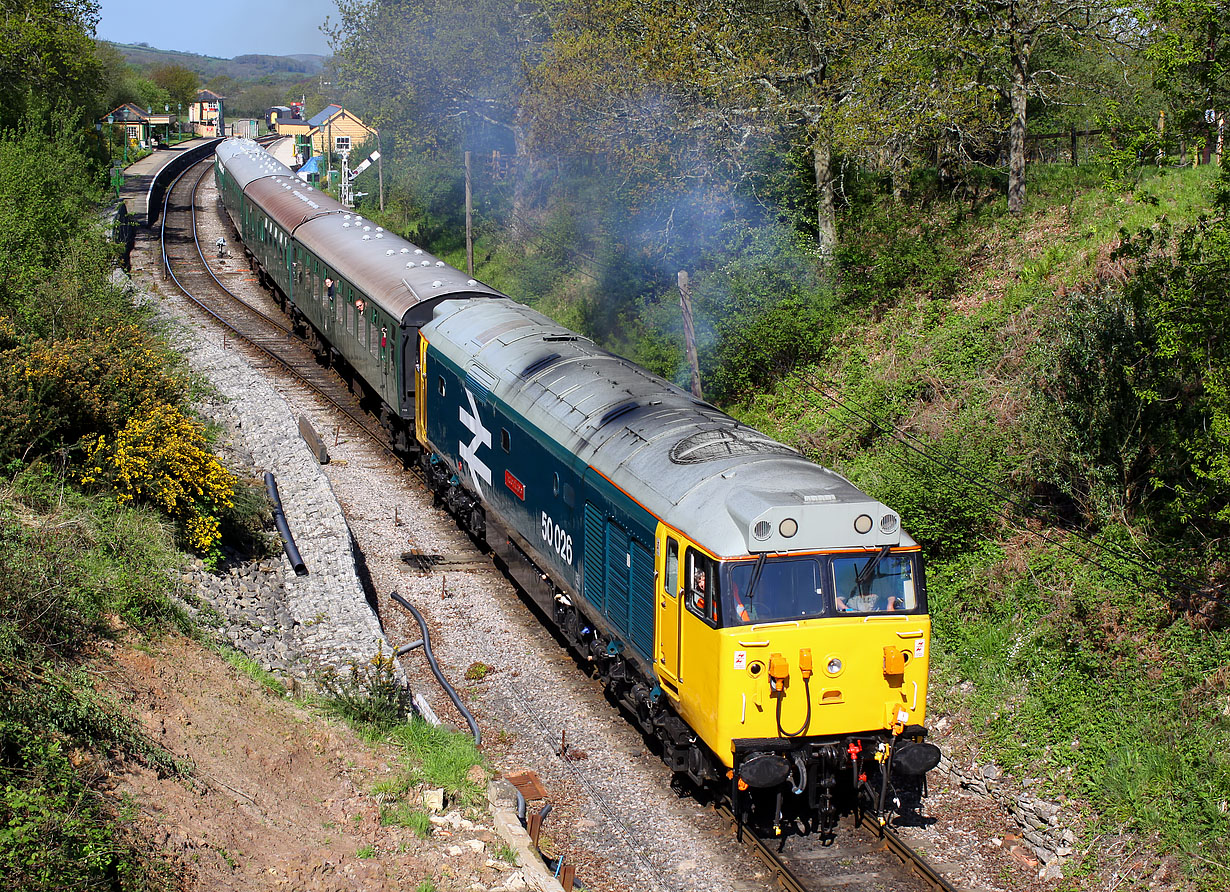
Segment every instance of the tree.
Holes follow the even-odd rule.
[[[971,60],[985,71],[986,83],[1001,92],[1009,106],[1008,153],[1009,170],[1008,209],[1014,216],[1023,213],[1026,187],[1025,166],[1025,139],[1029,99],[1044,97],[1066,79],[1056,68],[1036,68],[1035,62],[1044,43],[1062,53],[1062,47],[1097,47],[1103,51],[1129,35],[1133,21],[1118,0],[959,0],[950,13],[955,24],[979,43],[970,45]]]
[[[99,17],[99,4],[94,0],[0,0],[0,89],[0,128],[10,128],[20,120],[32,101],[65,101],[79,109],[94,111],[104,74],[92,41]]]
[[[1230,4],[1222,0],[1191,0],[1181,3],[1174,0],[1156,0],[1149,11],[1149,20],[1152,27],[1146,55],[1154,67],[1155,84],[1179,112],[1177,123],[1188,131],[1205,129],[1208,145],[1214,142],[1215,124],[1204,120],[1205,109],[1213,109],[1224,114],[1230,101],[1230,42],[1225,33],[1230,24]]]
[[[526,67],[535,64],[545,34],[542,19],[534,2],[511,0],[339,0],[339,21],[329,31],[340,80],[353,86],[363,95],[371,123],[391,133],[394,148],[412,143],[422,147],[455,144],[466,131],[478,135],[485,127],[495,131],[494,137],[519,150],[523,142],[519,117]]]
[[[182,104],[186,106],[195,100],[200,84],[199,76],[193,71],[183,66],[174,64],[163,64],[155,67],[150,73],[150,79],[169,94],[170,102],[177,105]]]
[[[857,155],[873,163],[900,167],[921,140],[954,133],[964,140],[992,119],[986,93],[963,69],[960,36],[929,4],[907,0],[842,0],[821,4],[806,0],[699,0],[685,6],[664,0],[601,0],[583,8],[562,5],[553,8],[553,39],[543,64],[535,74],[535,87],[548,101],[536,103],[538,130],[551,130],[563,117],[570,132],[607,131],[607,145],[635,157],[653,153],[654,135],[668,129],[708,142],[714,151],[673,155],[711,165],[713,155],[738,166],[759,138],[785,128],[810,152],[815,184],[818,239],[821,254],[830,254],[836,242],[835,154]],[[676,167],[680,178],[695,175],[684,167]]]

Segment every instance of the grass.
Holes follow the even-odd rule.
[[[334,678],[328,681],[328,694],[320,704],[325,711],[344,719],[369,740],[388,743],[398,752],[400,771],[394,779],[380,782],[374,789],[376,794],[401,797],[414,786],[443,788],[449,801],[464,807],[476,807],[486,794],[483,785],[475,781],[477,766],[485,783],[486,768],[471,736],[433,725],[416,715],[410,717],[408,697],[393,675],[391,663],[379,653],[366,667],[353,667],[349,679]],[[391,808],[388,813],[391,820],[415,820],[409,812]]]
[[[218,651],[228,663],[245,675],[258,683],[269,692],[279,697],[287,697],[287,688],[281,679],[264,669],[255,661],[243,653],[226,646],[219,646]]]
[[[431,836],[432,830],[431,816],[425,811],[403,802],[383,806],[381,810],[381,826],[402,827],[413,830],[419,838],[425,839]]]

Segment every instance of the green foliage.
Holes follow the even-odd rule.
[[[149,512],[88,500],[68,489],[64,478],[39,467],[24,472],[0,496],[0,871],[14,888],[39,890],[104,885],[122,889],[146,888],[154,882],[150,861],[130,842],[97,788],[102,767],[111,760],[136,759],[165,774],[182,775],[186,768],[150,741],[115,702],[96,693],[94,681],[81,662],[97,637],[112,634],[114,616],[149,632],[187,623],[168,598],[178,559],[167,533]]]
[[[486,790],[472,781],[472,768],[484,764],[471,736],[433,725],[417,716],[393,730],[389,739],[402,750],[408,764],[410,782],[444,789],[451,799],[466,805],[480,802]]]
[[[839,246],[835,254],[835,260],[841,275],[843,299],[853,307],[875,308],[895,304],[903,288],[918,289],[933,298],[951,298],[964,270],[954,246],[951,223],[929,220],[903,210],[899,203],[869,198],[867,207],[851,220],[848,237]]]
[[[975,548],[979,542],[992,535],[1002,519],[1002,499],[989,487],[1004,477],[1005,463],[1003,436],[989,418],[974,416],[949,419],[940,438],[925,445],[926,458],[905,447],[888,445],[858,457],[843,469],[857,485],[901,513],[903,526],[935,557],[955,555]]]
[[[6,3],[3,9],[4,39],[0,44],[0,133],[12,127],[29,111],[51,101],[66,102],[68,125],[87,126],[88,117],[80,110],[94,108],[102,79],[102,69],[91,38],[99,20],[100,6],[95,0],[22,0],[18,4]]]
[[[255,661],[240,652],[228,647],[224,647],[219,650],[225,660],[243,674],[257,682],[270,693],[279,697],[285,697],[287,693],[287,688],[280,678],[266,671]]]
[[[1136,266],[1126,285],[1085,290],[1071,294],[1067,309],[1046,341],[1045,387],[1057,411],[1039,406],[1032,422],[1039,444],[1036,474],[1089,519],[1115,518],[1126,512],[1154,526],[1159,535],[1200,548],[1203,564],[1214,565],[1223,557],[1220,543],[1230,531],[1230,345],[1223,306],[1224,284],[1230,274],[1230,222],[1226,215],[1230,194],[1230,176],[1222,171],[1216,212],[1177,232],[1167,224],[1126,235],[1118,256]]]
[[[391,826],[409,828],[421,839],[425,839],[431,836],[432,828],[431,817],[429,813],[419,808],[414,807],[404,802],[399,802],[389,805],[382,806],[380,822],[382,826]]]
[[[1224,709],[1229,690],[1224,667],[1230,657],[1230,637],[1172,620],[1168,602],[1151,594],[1148,577],[1136,579],[1122,563],[1110,574],[1068,551],[1040,544],[1012,558],[1029,562],[1025,573],[1012,570],[1004,550],[991,545],[929,567],[929,597],[937,643],[935,668],[946,683],[973,682],[977,692],[964,704],[975,732],[997,762],[1020,774],[1046,778],[1053,792],[1078,792],[1109,830],[1126,826],[1143,834],[1160,833],[1167,845],[1186,853],[1203,872],[1209,864],[1227,864],[1230,819],[1222,803],[1230,800],[1230,763],[1221,744],[1230,728]],[[1102,542],[1118,549],[1131,542],[1129,530],[1113,529]],[[1208,877],[1214,883],[1228,879],[1224,871]]]
[[[377,734],[384,734],[401,725],[409,714],[411,706],[410,692],[397,680],[395,663],[391,656],[384,655],[382,649],[365,665],[351,663],[349,675],[328,674],[321,677],[320,684],[325,694],[325,709],[330,713]]]
[[[51,332],[68,314],[64,312],[103,288],[105,265],[99,262],[100,235],[94,235],[89,209],[101,196],[97,166],[89,159],[85,136],[66,120],[64,107],[32,115],[0,132],[0,308],[18,318],[18,331]],[[101,274],[87,282],[88,275]]]

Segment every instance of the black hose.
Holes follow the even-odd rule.
[[[777,727],[780,734],[788,738],[793,738],[802,735],[808,728],[810,724],[812,713],[808,678],[804,678],[805,694],[807,709],[805,720],[803,724],[797,731],[793,732],[786,731],[782,726],[781,721],[781,715],[782,701],[784,698],[784,691],[777,697],[776,711],[776,717]]]
[[[454,705],[466,720],[474,738],[476,747],[481,745],[481,733],[476,721],[473,716],[461,701],[456,692],[444,676],[435,659],[431,649],[428,629],[425,620],[418,610],[408,601],[396,592],[391,592],[390,596],[414,615],[420,627],[424,651],[426,655],[433,673],[438,681],[450,698]]]
[[[267,491],[273,506],[274,521],[284,543],[284,550],[297,576],[308,575],[308,570],[298,550],[291,533],[283,510],[276,481],[272,472],[266,471],[264,477]]]
[[[526,818],[527,804],[524,795],[519,788],[514,785],[513,789],[516,794],[517,800],[517,814],[519,821],[523,827],[526,825]]]

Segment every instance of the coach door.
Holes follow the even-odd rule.
[[[659,552],[662,563],[656,577],[658,585],[655,600],[657,604],[656,645],[657,668],[663,681],[670,685],[672,694],[679,683],[680,639],[679,560],[680,556],[680,545],[676,539],[666,534],[659,536]]]

